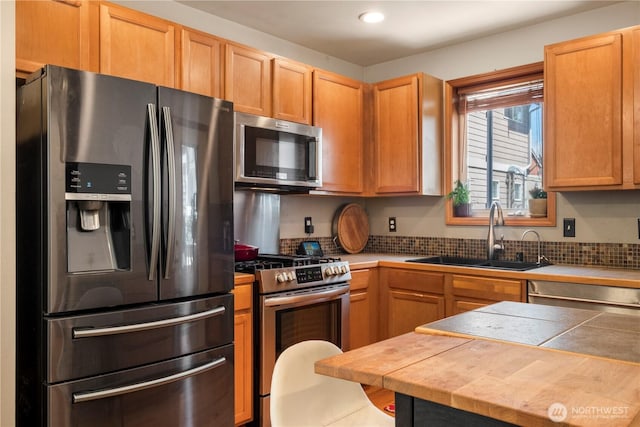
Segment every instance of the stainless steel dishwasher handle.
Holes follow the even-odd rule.
[[[220,366],[226,362],[226,357],[221,357],[213,361],[192,369],[168,376],[148,381],[107,389],[95,391],[73,393],[72,398],[72,403],[79,403],[108,398],[124,394],[132,393],[142,390],[167,384],[190,377]]]
[[[264,300],[264,307],[270,307],[307,302],[311,302],[319,300],[324,300],[345,294],[349,292],[349,287],[345,286],[337,289],[331,289],[324,291],[296,295],[277,297],[272,297]]]
[[[220,306],[213,309],[184,316],[149,322],[99,328],[73,328],[72,333],[73,338],[85,338],[128,333],[171,326],[191,321],[199,320],[210,317],[223,314],[226,310],[225,306]]]
[[[588,303],[602,305],[608,305],[624,307],[636,308],[636,309],[640,308],[640,303],[627,303],[611,301],[596,300],[592,299],[574,297],[560,296],[551,295],[534,293],[530,293],[529,296],[532,297],[546,299],[571,301]]]

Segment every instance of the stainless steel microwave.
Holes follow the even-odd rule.
[[[322,186],[322,128],[260,116],[235,112],[235,177],[236,187],[263,188],[281,190],[307,191]]]

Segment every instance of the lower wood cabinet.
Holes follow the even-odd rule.
[[[445,317],[444,274],[405,269],[387,268],[381,267],[379,273],[381,298],[380,311],[380,338],[385,339],[413,331],[416,327]]]
[[[526,281],[522,280],[508,279],[452,274],[448,274],[446,278],[446,292],[447,300],[446,315],[449,316],[472,310],[501,301],[524,301]]]
[[[245,284],[236,284],[233,292],[235,296],[234,323],[234,357],[235,361],[234,372],[234,378],[235,422],[235,426],[247,423],[253,419],[252,390],[253,392],[253,340],[252,311],[252,282]]]
[[[373,343],[377,341],[378,315],[377,304],[378,306],[377,275],[375,269],[365,269],[361,270],[351,271],[352,279],[350,283],[350,318],[349,349],[355,349]]]

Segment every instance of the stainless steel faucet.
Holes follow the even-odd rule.
[[[500,204],[498,201],[494,201],[490,207],[489,218],[489,228],[487,242],[487,255],[489,260],[497,259],[497,254],[504,251],[504,235],[501,236],[499,242],[496,242],[495,233],[495,226],[504,226],[504,219],[502,209]],[[497,209],[497,218],[494,216]]]
[[[538,232],[532,229],[528,229],[523,232],[521,239],[521,242],[525,237],[528,233],[532,233],[536,235],[537,239],[537,264],[541,264],[543,260],[543,259],[547,259],[541,253],[541,240],[540,236]]]

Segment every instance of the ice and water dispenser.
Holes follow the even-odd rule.
[[[130,221],[131,203],[131,167],[127,165],[115,165],[88,163],[66,163],[66,189],[67,245],[67,272],[79,272],[129,270],[131,266],[131,225]]]

